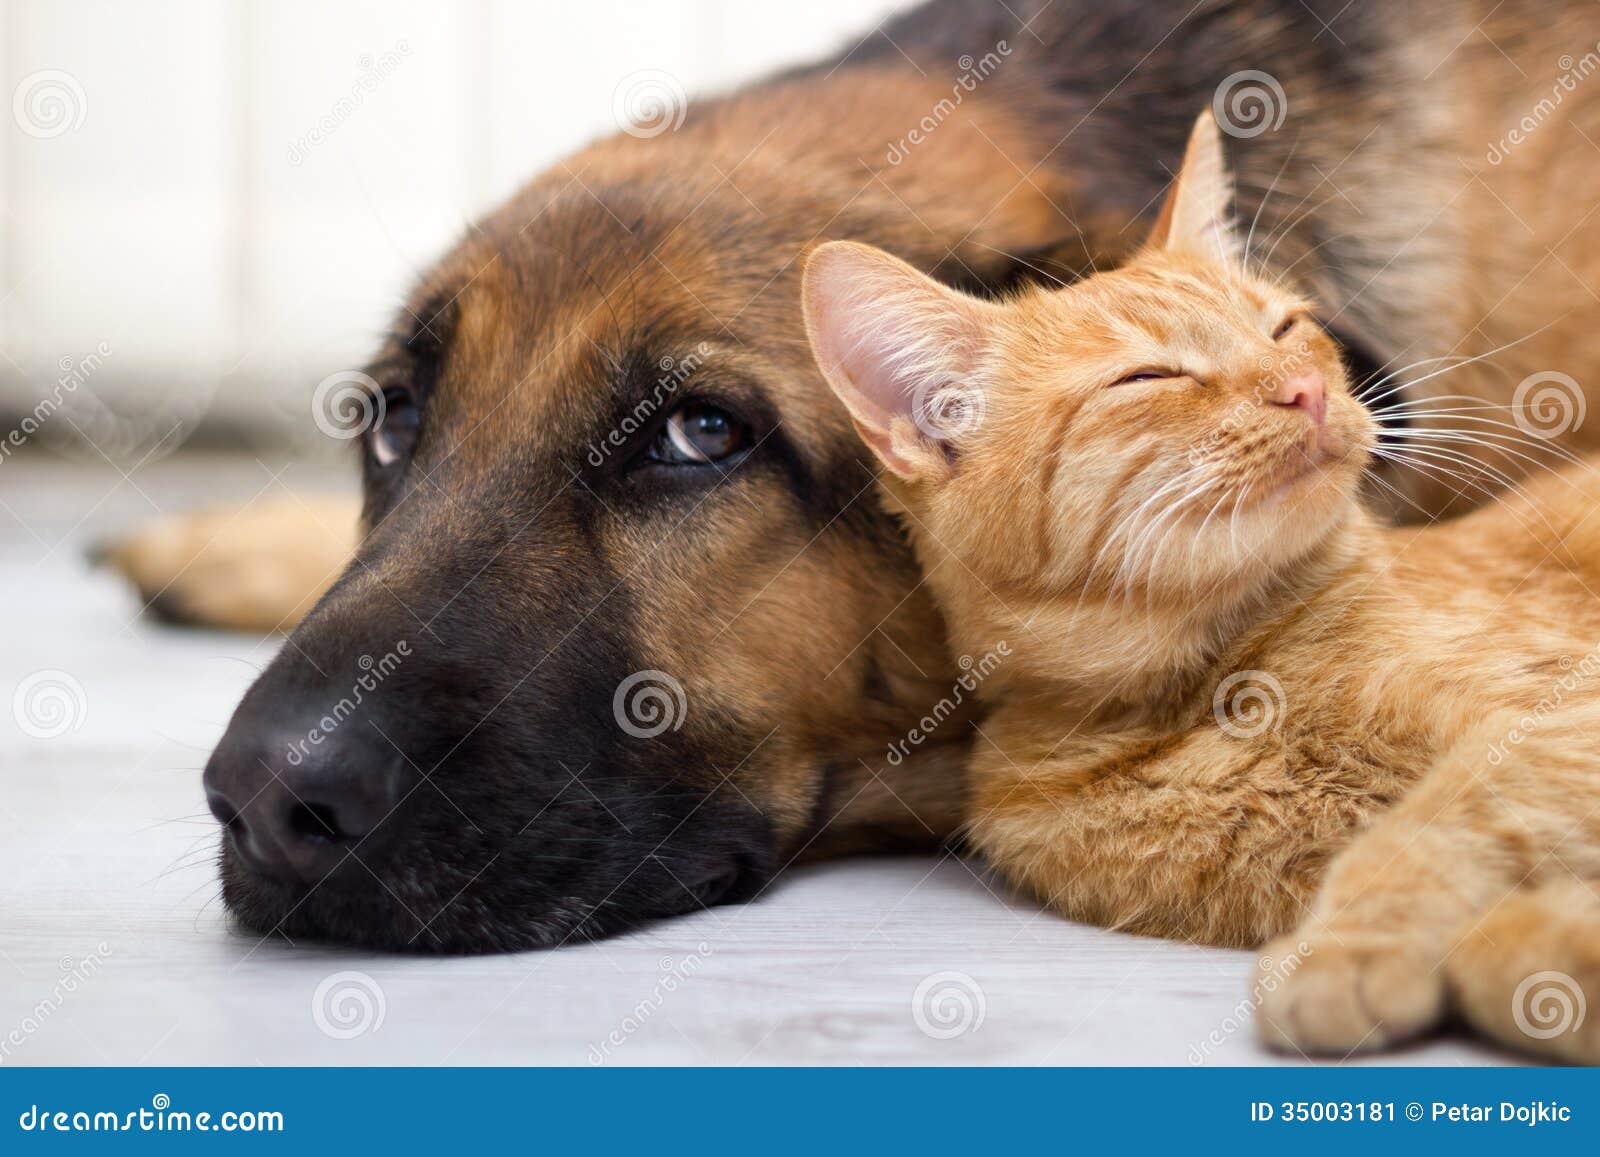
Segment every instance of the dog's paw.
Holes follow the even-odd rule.
[[[1259,960],[1257,1025],[1265,1045],[1282,1051],[1340,1055],[1387,1048],[1417,1036],[1438,1024],[1445,1014],[1446,990],[1437,962],[1407,942],[1347,934],[1340,940],[1326,933],[1312,938],[1287,938],[1270,944]]]

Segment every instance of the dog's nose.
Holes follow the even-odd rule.
[[[209,806],[245,863],[268,876],[315,884],[351,856],[370,866],[380,857],[396,822],[395,814],[403,793],[401,757],[366,720],[357,716],[329,733],[314,730],[287,735],[275,731],[268,737],[236,718],[206,766],[203,780]]]

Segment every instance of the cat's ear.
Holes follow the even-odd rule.
[[[1209,108],[1195,122],[1181,167],[1149,239],[1150,247],[1185,252],[1229,265],[1241,265],[1243,253],[1232,218],[1233,182],[1225,161],[1221,135]]]
[[[829,384],[845,406],[863,440],[891,471],[905,478],[940,480],[950,475],[957,440],[980,422],[985,404],[972,373],[994,321],[997,306],[949,289],[889,253],[853,242],[830,242],[817,247],[805,265],[802,294],[805,322],[813,354]]]

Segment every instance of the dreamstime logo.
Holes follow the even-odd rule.
[[[311,404],[313,420],[322,433],[337,439],[346,440],[358,437],[381,423],[385,412],[384,396],[375,379],[361,371],[347,370],[328,375],[315,387]]]
[[[913,391],[911,402],[911,417],[917,428],[929,438],[938,441],[951,441],[973,432],[981,426],[987,411],[987,399],[982,390],[972,385],[936,378],[919,384]]]
[[[72,74],[61,70],[48,69],[31,73],[20,81],[13,93],[13,116],[18,127],[27,135],[40,139],[49,139],[59,137],[80,127],[86,118],[86,95],[82,86]]]
[[[591,1065],[598,1066],[604,1064],[615,1050],[620,1047],[635,1033],[645,1026],[650,1018],[663,1007],[667,999],[698,972],[713,951],[707,943],[701,942],[694,951],[677,960],[665,956],[659,961],[660,973],[649,994],[638,1002],[602,1040],[590,1046],[588,1058]]]
[[[1494,767],[1500,765],[1510,752],[1510,748],[1518,746],[1542,727],[1546,719],[1559,710],[1569,694],[1600,673],[1600,646],[1596,646],[1575,662],[1569,655],[1560,656],[1557,663],[1562,673],[1554,680],[1549,689],[1506,733],[1503,739],[1490,743],[1486,753],[1487,762]]]
[[[957,62],[961,72],[951,89],[950,96],[941,98],[901,140],[890,143],[886,155],[887,161],[892,167],[902,163],[914,148],[927,140],[983,81],[989,78],[1012,52],[1007,40],[999,40],[993,50],[976,59],[970,54],[963,54]]]
[[[1259,412],[1291,377],[1313,357],[1309,342],[1302,340],[1284,355],[1264,354],[1257,361],[1260,374],[1250,395],[1239,398],[1222,420],[1191,444],[1187,455],[1191,464],[1198,465],[1208,461],[1222,445],[1235,437]]]
[[[81,683],[70,673],[56,669],[47,669],[34,672],[23,679],[14,692],[12,704],[14,718],[19,728],[31,738],[52,739],[80,729],[88,712],[86,694]]]
[[[380,1031],[386,1014],[386,999],[382,988],[374,978],[363,972],[350,970],[333,973],[322,980],[314,992],[311,1003],[312,1018],[318,1029],[331,1038],[345,1040]]]
[[[403,659],[411,655],[409,641],[402,639],[397,642],[394,648],[375,661],[369,654],[362,654],[356,662],[362,673],[352,682],[350,693],[343,697],[301,738],[290,743],[286,751],[287,763],[297,767],[301,765],[314,747],[318,746],[360,707],[366,695],[371,693],[400,666]]]
[[[1007,640],[1000,640],[995,648],[985,653],[976,661],[969,655],[961,655],[956,663],[962,672],[950,689],[907,733],[903,739],[890,743],[886,753],[886,760],[892,766],[899,766],[910,753],[911,749],[920,746],[941,726],[952,717],[967,717],[962,710],[969,694],[975,694],[980,684],[1000,666],[1002,659],[1011,656],[1012,651]]]
[[[287,157],[292,166],[300,166],[315,148],[323,143],[363,106],[368,96],[377,90],[399,67],[412,52],[408,40],[399,39],[392,48],[380,54],[363,53],[357,59],[358,75],[348,92],[336,99],[307,132],[290,142]]]
[[[1531,1038],[1541,1040],[1550,1039],[1568,1032],[1576,1032],[1583,1024],[1587,1012],[1584,991],[1573,977],[1560,971],[1546,970],[1529,975],[1515,989],[1512,1000],[1513,1019],[1519,1030]]]
[[[1215,1051],[1250,1021],[1269,995],[1277,991],[1313,952],[1312,948],[1304,941],[1299,941],[1293,950],[1280,958],[1264,955],[1257,960],[1256,978],[1249,996],[1241,1000],[1204,1039],[1191,1045],[1188,1059],[1190,1064],[1198,1066],[1206,1062]]]
[[[1571,54],[1563,54],[1557,62],[1560,73],[1550,88],[1550,95],[1541,98],[1497,141],[1490,141],[1485,159],[1492,165],[1497,166],[1505,161],[1512,151],[1541,127],[1576,89],[1580,83],[1600,70],[1600,43],[1576,60]]]
[[[1250,69],[1233,73],[1224,79],[1215,91],[1212,104],[1213,115],[1222,131],[1236,138],[1249,139],[1281,127],[1287,115],[1288,102],[1282,86],[1275,77],[1263,71]]]
[[[656,363],[661,372],[650,395],[640,399],[602,439],[588,448],[587,459],[593,467],[602,466],[611,453],[626,446],[665,402],[673,397],[684,382],[697,371],[710,352],[709,344],[701,341],[694,351],[680,358],[665,355]]]
[[[47,1020],[64,1005],[68,997],[74,994],[98,973],[112,953],[110,945],[103,941],[97,945],[96,950],[80,958],[64,957],[59,961],[59,976],[49,993],[33,1005],[18,1024],[0,1039],[0,1064],[5,1061],[32,1036],[42,1028]]]
[[[648,668],[630,675],[619,684],[613,697],[613,710],[616,721],[623,731],[635,738],[654,738],[669,730],[680,731],[686,715],[687,704],[685,689],[671,674]]]
[[[1586,415],[1586,399],[1583,389],[1573,377],[1557,371],[1543,371],[1528,376],[1517,385],[1512,398],[1512,417],[1516,425],[1525,432],[1543,439],[1552,439],[1575,430],[1582,424]]]
[[[1244,670],[1231,674],[1221,681],[1215,690],[1212,703],[1212,713],[1220,728],[1234,738],[1253,738],[1280,725],[1285,703],[1285,694],[1281,683],[1270,673],[1259,670]]]
[[[62,356],[57,363],[59,372],[50,395],[42,398],[0,442],[0,463],[8,460],[11,454],[42,429],[47,421],[65,406],[66,402],[101,368],[112,353],[112,347],[106,342],[101,340],[90,354],[76,359],[70,356]],[[74,427],[79,423],[68,423]]]
[[[960,971],[943,971],[927,976],[917,986],[911,1000],[912,1016],[917,1028],[931,1038],[943,1040],[956,1038],[980,1030],[986,1015],[987,1005],[985,992],[974,978]]]
[[[647,69],[632,72],[620,81],[613,93],[613,113],[617,124],[626,134],[639,138],[652,138],[681,127],[686,117],[688,98],[677,77],[661,70]]]

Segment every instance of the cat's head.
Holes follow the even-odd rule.
[[[1354,509],[1376,425],[1350,391],[1337,346],[1311,316],[1310,303],[1287,287],[1248,272],[1229,210],[1232,190],[1215,124],[1208,112],[1196,124],[1183,165],[1146,247],[1124,266],[1056,291],[1037,289],[1004,303],[976,299],[947,288],[886,253],[847,241],[819,246],[807,265],[804,293],[807,325],[817,361],[884,469],[890,491],[910,514],[913,534],[954,554],[985,583],[1015,581],[1073,590],[1092,588],[1203,593],[1206,585],[1264,579],[1308,552]]]

